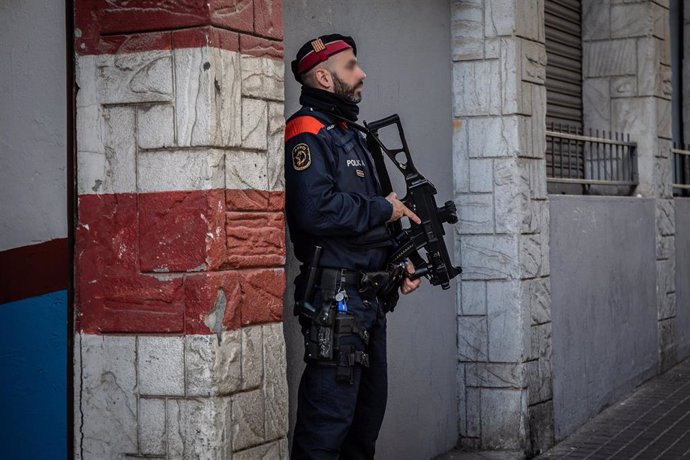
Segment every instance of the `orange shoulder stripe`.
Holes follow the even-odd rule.
[[[293,137],[303,133],[317,134],[325,125],[312,116],[305,115],[294,118],[286,124],[285,133],[285,140],[286,142]]]

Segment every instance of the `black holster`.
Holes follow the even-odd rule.
[[[332,300],[324,301],[322,307],[317,316],[311,318],[309,337],[310,338],[305,345],[305,360],[315,360],[321,362],[327,362],[332,361],[334,357],[335,339],[334,330],[335,322],[336,306]]]
[[[310,321],[308,339],[305,344],[305,361],[336,367],[336,381],[350,384],[354,383],[354,366],[358,363],[366,367],[369,366],[368,354],[364,351],[356,350],[352,344],[343,344],[341,339],[351,336],[358,336],[367,348],[369,340],[369,333],[359,325],[356,319],[351,313],[343,314],[338,314],[333,296],[324,294],[324,300],[319,314]]]

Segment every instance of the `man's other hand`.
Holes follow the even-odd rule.
[[[384,197],[393,205],[393,211],[391,216],[388,222],[394,222],[398,220],[404,216],[406,216],[416,224],[421,224],[420,218],[412,211],[407,207],[405,205],[402,201],[398,200],[396,192],[391,192],[388,196]]]
[[[412,292],[418,288],[421,284],[421,277],[415,280],[411,280],[408,276],[403,279],[403,283],[401,287],[401,292],[406,295]],[[413,274],[415,271],[414,265],[409,261],[406,266],[406,271],[407,269],[408,274]]]

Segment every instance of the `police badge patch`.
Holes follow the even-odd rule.
[[[308,145],[304,143],[299,143],[293,147],[292,152],[293,166],[296,171],[302,171],[306,169],[310,166],[311,162],[310,151]]]

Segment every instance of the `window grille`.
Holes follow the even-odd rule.
[[[690,188],[690,146],[685,146],[682,148],[678,148],[675,144],[671,151],[673,156],[673,184],[674,192],[684,191],[685,195]]]
[[[547,179],[548,183],[565,184],[578,184],[583,186],[584,193],[588,193],[590,186],[625,186],[630,187],[630,191],[638,184],[637,161],[637,144],[630,141],[630,135],[608,131],[590,130],[586,136],[579,128],[552,123],[547,125],[546,138]]]

